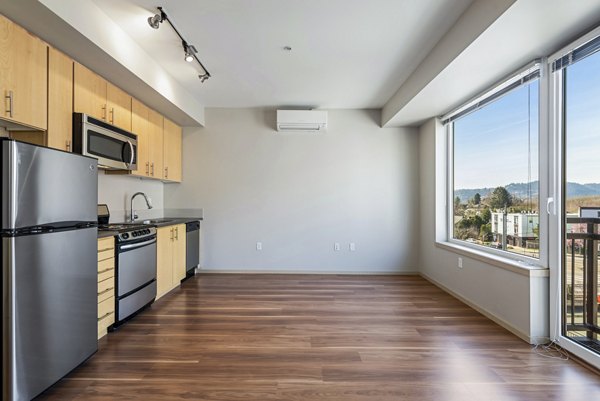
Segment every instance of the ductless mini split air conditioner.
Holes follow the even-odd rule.
[[[317,110],[277,110],[277,131],[282,132],[321,132],[327,130],[327,111]]]

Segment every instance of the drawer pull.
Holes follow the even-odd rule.
[[[108,248],[100,249],[99,248],[98,253],[104,252],[110,250],[114,250],[114,247],[110,247],[112,248]]]
[[[111,287],[99,293],[98,292],[98,296],[102,295],[114,290],[114,287]]]
[[[107,313],[101,317],[99,319],[98,317],[98,321],[99,321],[109,316],[115,312],[109,312]]]
[[[98,272],[98,274],[102,274],[108,272],[112,270],[114,270],[114,268],[109,268]]]

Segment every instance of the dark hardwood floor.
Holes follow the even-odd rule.
[[[199,275],[185,282],[180,290],[166,296],[133,320],[101,341],[99,352],[86,363],[41,396],[42,400],[289,400],[436,400],[529,400],[600,400],[600,377],[573,362],[545,358],[533,352],[532,347],[464,304],[417,276],[247,275]]]

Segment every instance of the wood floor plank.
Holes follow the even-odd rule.
[[[64,379],[40,396],[39,400],[226,400],[230,401],[313,400],[351,401],[382,400],[430,401],[481,400],[486,401],[600,399],[600,377],[573,362],[546,358],[536,354],[529,345],[453,297],[418,276],[295,275],[203,274],[184,282],[180,290],[172,292],[116,331],[101,340],[99,352]]]

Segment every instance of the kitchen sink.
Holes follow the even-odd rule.
[[[164,218],[161,218],[157,219],[153,219],[145,220],[141,223],[146,224],[157,224],[168,223],[174,221],[175,219]]]

